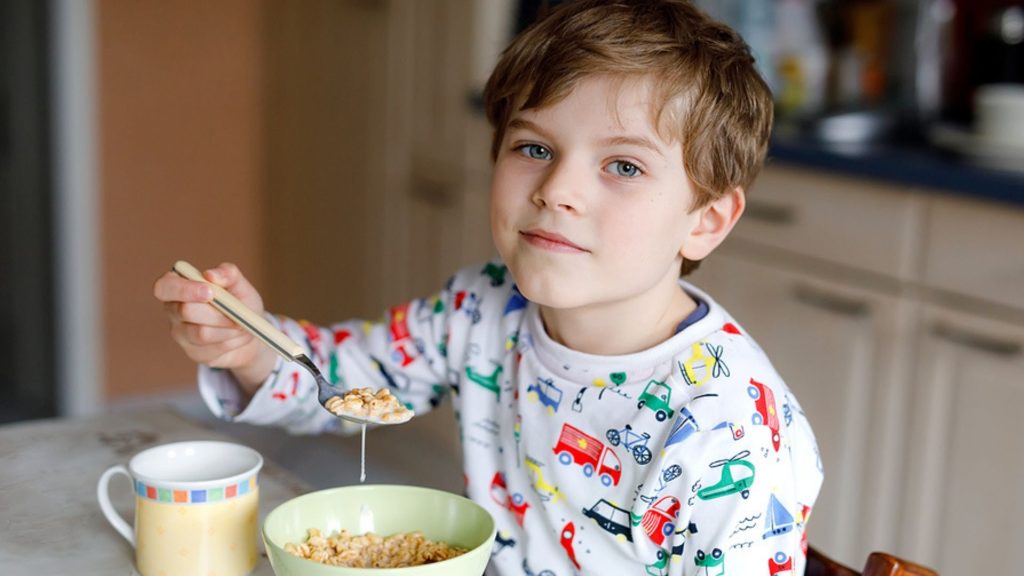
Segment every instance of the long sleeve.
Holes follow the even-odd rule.
[[[695,575],[709,573],[746,574],[802,573],[806,558],[806,523],[821,484],[821,471],[813,434],[800,406],[773,370],[763,364],[738,361],[731,366],[734,384],[710,389],[689,402],[666,448],[666,457],[681,464],[681,484],[673,484],[672,492],[681,505],[672,544],[682,562],[672,574]]]
[[[802,542],[809,508],[797,493],[795,471],[787,457],[772,450],[771,429],[747,427],[744,437],[736,440],[731,429],[718,429],[694,436],[677,449],[687,452],[682,476],[687,482],[676,487],[675,496],[682,505],[672,544],[682,561],[676,574],[693,575],[718,572],[716,566],[723,566],[726,574],[769,574],[788,564],[793,573],[801,573],[805,560]]]
[[[449,388],[449,373],[447,361],[448,311],[456,304],[451,283],[434,298],[415,300],[389,309],[383,318],[375,322],[351,320],[327,326],[318,326],[303,320],[276,317],[271,320],[295,341],[303,345],[309,356],[339,392],[356,387],[388,388],[407,406],[419,414],[428,411],[439,403]],[[279,360],[273,372],[244,407],[240,389],[229,372],[201,366],[199,373],[200,392],[211,411],[217,416],[230,421],[282,427],[293,433],[306,434],[339,430],[339,420],[319,405],[315,379],[297,364]],[[353,431],[354,427],[346,426],[344,431]]]

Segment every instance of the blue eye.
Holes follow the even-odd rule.
[[[609,168],[614,175],[630,178],[638,176],[643,172],[636,165],[626,161],[614,161],[609,164]]]
[[[551,153],[548,149],[541,145],[535,144],[525,144],[517,148],[520,152],[533,159],[543,160],[547,160],[551,159]]]

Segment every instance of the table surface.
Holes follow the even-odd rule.
[[[131,456],[145,448],[164,443],[187,440],[209,440],[238,441],[196,421],[186,418],[169,407],[138,411],[113,413],[90,418],[45,420],[0,427],[0,564],[3,574],[39,576],[53,574],[100,575],[134,574],[132,546],[117,533],[102,514],[96,498],[96,488],[99,477],[109,466],[127,463]],[[307,484],[266,458],[260,474],[260,522],[270,510],[290,498],[311,491]],[[130,520],[133,515],[133,499],[130,481],[122,476],[114,476],[110,485],[112,502],[123,518]],[[264,555],[252,576],[270,576],[274,573]]]

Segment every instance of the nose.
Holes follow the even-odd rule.
[[[534,191],[531,198],[536,207],[579,214],[585,212],[585,207],[583,189],[585,185],[584,171],[565,158],[561,158],[552,162],[547,172]]]

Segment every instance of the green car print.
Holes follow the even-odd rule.
[[[724,565],[724,554],[722,550],[718,548],[714,548],[709,555],[702,550],[698,550],[695,555],[694,559],[696,566],[704,568],[704,576],[721,576],[725,574]],[[717,568],[718,570],[713,572],[711,568]]]
[[[674,411],[669,405],[671,398],[671,388],[663,382],[652,379],[645,387],[644,391],[639,397],[637,405],[638,409],[642,409],[645,407],[655,412],[655,416],[658,421],[663,421],[673,416]]]
[[[667,568],[670,558],[669,554],[665,550],[659,549],[657,552],[657,560],[653,563],[645,566],[647,576],[667,576],[668,572]]]

